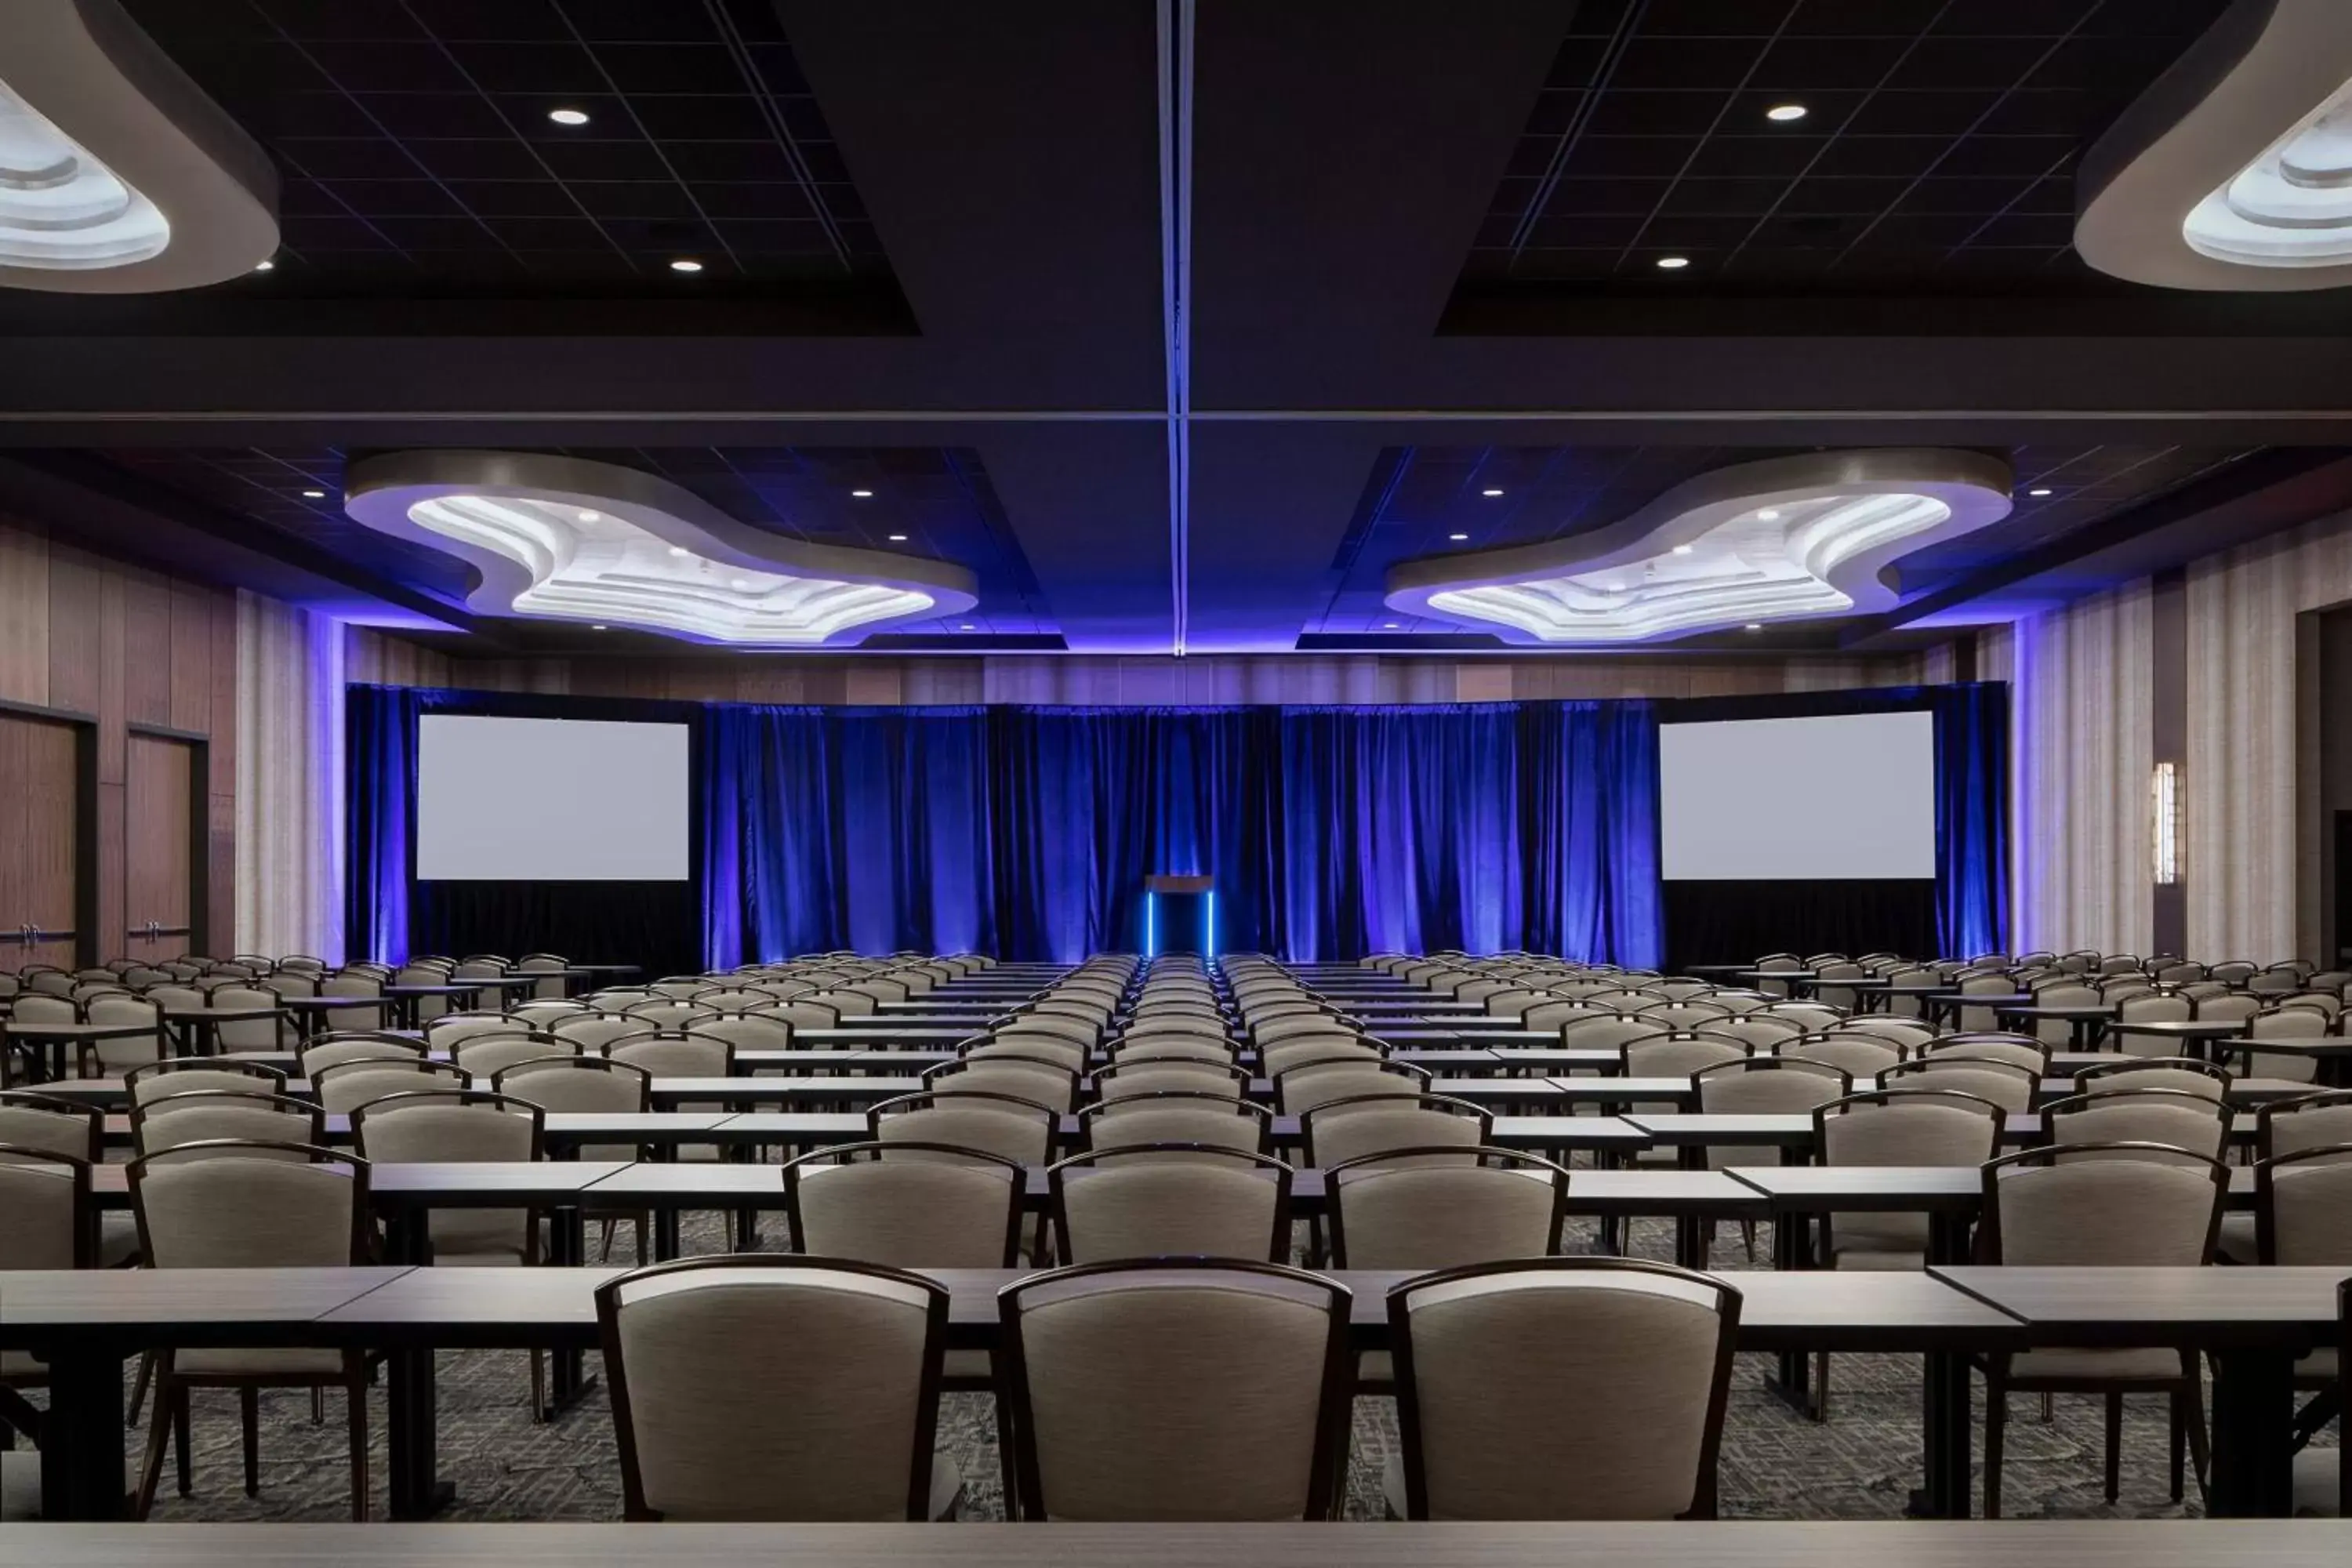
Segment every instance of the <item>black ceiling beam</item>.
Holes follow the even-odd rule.
[[[2042,582],[2056,597],[2071,596],[2113,582],[2158,571],[2352,507],[2352,455],[2328,449],[2263,450],[2070,533],[1978,571],[1893,611],[1849,623],[1840,644],[1852,651],[1870,651],[1892,632],[2007,591],[2050,578],[2071,566],[2102,557],[2096,578],[2075,584]]]

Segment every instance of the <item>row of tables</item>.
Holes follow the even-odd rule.
[[[1821,1352],[1916,1353],[1925,1357],[1922,1513],[1963,1517],[1970,1496],[1969,1357],[2043,1346],[2187,1348],[2212,1354],[2216,1367],[2211,1510],[2217,1515],[2284,1515],[2292,1498],[2292,1363],[2301,1353],[2341,1340],[2345,1268],[1991,1268],[1940,1264],[1924,1272],[1739,1272],[1725,1278],[1743,1293],[1738,1349],[1799,1357]],[[48,1360],[53,1397],[43,1466],[44,1516],[56,1521],[116,1519],[125,1504],[121,1406],[124,1363],[147,1350],[203,1347],[320,1347],[388,1352],[394,1516],[425,1518],[449,1499],[436,1472],[434,1352],[466,1348],[585,1352],[595,1345],[594,1289],[624,1268],[442,1269],[401,1266],[359,1268],[0,1273],[0,1348],[32,1352]],[[950,1289],[950,1344],[958,1350],[994,1350],[1000,1327],[995,1294],[1021,1270],[923,1269]],[[1350,1341],[1360,1352],[1389,1348],[1385,1293],[1410,1271],[1339,1271],[1352,1294]]]

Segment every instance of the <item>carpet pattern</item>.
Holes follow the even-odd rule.
[[[1772,1359],[1743,1355],[1736,1371],[1720,1458],[1721,1510],[1726,1518],[1845,1519],[1899,1518],[1920,1473],[1919,1366],[1916,1357],[1853,1354],[1833,1358],[1831,1419],[1818,1424],[1791,1410],[1764,1387]],[[527,1359],[519,1352],[446,1352],[438,1359],[440,1472],[459,1492],[446,1517],[482,1521],[617,1519],[622,1504],[614,1427],[600,1380],[578,1405],[547,1425],[529,1419]],[[193,1493],[176,1496],[168,1462],[153,1517],[163,1521],[278,1521],[347,1519],[349,1494],[341,1394],[328,1395],[325,1423],[313,1426],[306,1393],[263,1394],[259,1496],[244,1496],[235,1395],[199,1392],[194,1398]],[[2193,1482],[2183,1503],[2167,1496],[2168,1415],[2160,1396],[2126,1401],[2118,1503],[2106,1504],[2100,1485],[2105,1425],[2097,1398],[2059,1395],[2046,1425],[2032,1396],[2013,1401],[2004,1485],[2004,1513],[2012,1518],[2192,1518],[2201,1512]],[[984,1394],[948,1394],[943,1402],[938,1446],[955,1458],[965,1482],[961,1516],[981,1521],[1003,1518],[992,1400]],[[1381,1468],[1397,1443],[1393,1401],[1369,1397],[1357,1402],[1346,1517],[1382,1519]],[[381,1389],[371,1394],[373,1516],[385,1517],[385,1407]],[[1671,1226],[1644,1221],[1632,1226],[1632,1250],[1643,1257],[1671,1257]],[[691,1216],[685,1234],[688,1251],[719,1250],[724,1235],[718,1216]],[[1718,1248],[1718,1264],[1735,1268],[1743,1261],[1737,1245]],[[134,1476],[144,1430],[125,1432]],[[1594,1420],[1596,1412],[1562,1411],[1563,1426]],[[624,1262],[630,1244],[624,1229],[614,1258]],[[1981,1385],[1976,1430],[1981,1458]]]

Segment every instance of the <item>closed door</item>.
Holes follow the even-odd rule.
[[[129,742],[126,805],[125,912],[128,928],[125,956],[152,963],[203,949],[200,934],[194,930],[193,911],[200,906],[194,896],[193,751],[184,742],[133,733]]]
[[[65,724],[0,713],[0,970],[14,972],[30,964],[70,968],[77,963],[76,863],[78,825],[78,753],[76,731]]]

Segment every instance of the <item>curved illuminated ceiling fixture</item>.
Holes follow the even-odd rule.
[[[9,0],[0,7],[0,286],[57,291],[145,293],[202,286],[250,272],[278,247],[277,175],[269,159],[111,0]]]
[[[1389,574],[1386,601],[1394,609],[1445,619],[1490,623],[1509,641],[1567,646],[1635,643],[1765,622],[1882,610],[1898,602],[1886,571],[1898,557],[1990,524],[2009,513],[2012,470],[2000,458],[1967,451],[1892,448],[1809,454],[1731,466],[1685,480],[1618,524],[1543,544],[1426,558],[1398,564]]]
[[[2352,6],[2342,0],[2239,0],[2133,105],[2085,155],[2080,174],[2075,247],[2092,267],[2133,281],[2189,289],[2306,290],[2352,284]]]
[[[362,459],[346,471],[345,510],[367,527],[457,556],[479,574],[467,606],[484,614],[632,626],[694,641],[751,647],[801,647],[854,643],[882,626],[966,611],[977,602],[971,577],[952,563],[887,552],[804,543],[740,523],[674,483],[628,468],[559,456],[457,450],[390,453]]]

